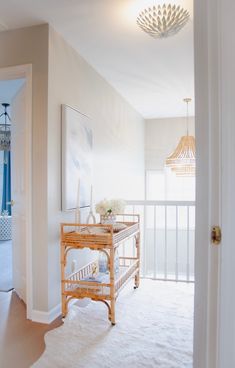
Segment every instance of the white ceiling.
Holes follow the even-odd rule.
[[[153,39],[142,31],[136,24],[136,16],[141,9],[154,0],[6,0],[0,0],[0,29],[4,28],[9,29],[48,22],[111,84],[130,104],[146,118],[167,117],[181,116],[185,114],[185,107],[181,99],[188,97],[194,98],[193,33],[193,23],[192,19],[180,33],[170,38],[162,40]],[[193,0],[172,0],[172,3],[179,3],[189,10],[193,17]],[[192,104],[190,113],[194,114],[194,104]]]

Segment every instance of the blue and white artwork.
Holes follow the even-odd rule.
[[[62,105],[62,210],[65,211],[72,210],[78,207],[81,208],[90,206],[90,193],[92,181],[92,154],[93,138],[92,131],[90,127],[90,120],[87,116],[72,108],[66,105]]]

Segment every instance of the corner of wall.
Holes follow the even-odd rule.
[[[32,314],[31,317],[33,322],[41,323],[45,324],[49,324],[51,323],[57,318],[61,315],[61,303],[59,303],[59,304],[47,312],[36,310],[32,310]]]

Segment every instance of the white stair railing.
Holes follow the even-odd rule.
[[[195,209],[195,202],[191,201],[163,201],[141,200],[127,201],[126,213],[132,214],[136,213],[140,214],[141,222],[141,273],[143,277],[169,281],[175,281],[194,282],[194,263]]]

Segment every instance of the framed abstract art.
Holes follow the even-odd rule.
[[[87,207],[90,205],[90,192],[92,180],[92,159],[93,137],[92,131],[90,127],[90,120],[88,117],[72,107],[66,105],[62,105],[62,211],[68,211],[73,209]]]

